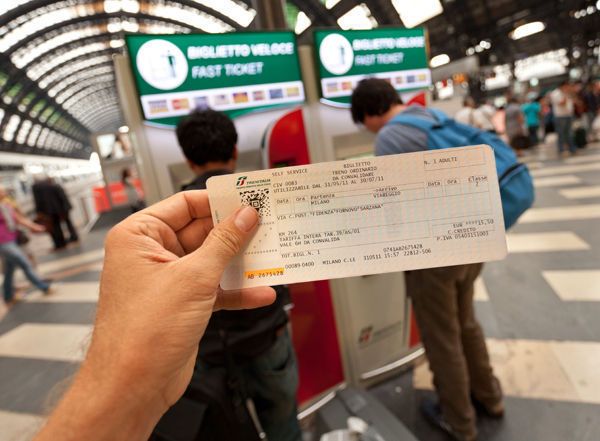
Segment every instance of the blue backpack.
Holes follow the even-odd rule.
[[[490,145],[494,152],[506,229],[510,228],[516,222],[520,215],[533,205],[534,198],[534,191],[532,179],[525,164],[519,163],[513,150],[495,134],[456,122],[437,109],[426,109],[435,120],[430,120],[407,114],[401,113],[391,119],[388,123],[402,124],[416,128],[427,133],[428,148],[431,150],[472,145],[485,144]]]

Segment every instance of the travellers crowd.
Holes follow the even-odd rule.
[[[587,83],[563,81],[554,89],[541,93],[530,91],[522,96],[510,94],[506,96],[506,105],[497,108],[489,101],[477,103],[472,97],[468,96],[463,100],[463,107],[455,114],[455,119],[459,122],[498,133],[513,147],[519,156],[524,154],[524,150],[535,146],[543,142],[551,142],[545,137],[555,132],[558,155],[564,157],[576,154],[578,148],[583,148],[587,143],[600,139],[600,81],[596,80]]]

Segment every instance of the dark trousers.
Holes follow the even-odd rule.
[[[559,153],[562,153],[566,144],[570,152],[575,152],[577,148],[574,142],[573,134],[572,129],[573,117],[556,117],[555,115],[554,121],[555,127],[558,137],[557,141],[557,145]]]
[[[538,136],[538,134],[539,126],[535,125],[536,126],[529,126],[528,128],[528,132],[531,146],[533,146],[537,145],[539,141]]]
[[[296,395],[298,384],[298,373],[295,355],[289,334],[285,331],[266,352],[246,363],[237,366],[237,374],[249,397],[253,400],[258,417],[269,441],[301,441],[302,436],[297,417]],[[223,369],[223,366],[214,366],[199,362],[196,367],[202,379],[202,373],[212,369]]]
[[[453,429],[468,439],[474,439],[476,435],[476,416],[470,399],[471,394],[486,406],[493,407],[503,399],[498,380],[494,377],[483,333],[474,313],[473,297],[474,293],[474,282],[481,271],[483,264],[469,264],[456,266],[427,269],[408,272],[406,277],[407,289],[412,300],[423,343],[433,376],[434,385],[439,398],[443,416]]]
[[[57,214],[50,215],[51,221],[51,227],[50,232],[55,248],[62,248],[66,246],[67,242],[64,236],[64,233],[62,227],[62,221],[65,222],[69,233],[69,237],[68,241],[70,242],[78,240],[78,234],[74,226],[71,221],[68,213],[61,215]]]

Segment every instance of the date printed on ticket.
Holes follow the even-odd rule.
[[[506,257],[507,249],[501,201],[493,151],[489,146],[481,145],[272,169],[210,177],[207,184],[213,220],[217,224],[244,204],[254,206],[259,212],[260,220],[256,233],[241,254],[233,260],[224,273],[221,283],[223,289],[285,284],[498,260]]]

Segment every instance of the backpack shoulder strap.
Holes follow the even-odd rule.
[[[412,115],[408,115],[403,112],[392,118],[387,124],[404,124],[421,130],[426,132],[443,124],[449,118],[441,112],[434,109],[426,109],[428,113],[433,116],[434,120],[431,120]]]

